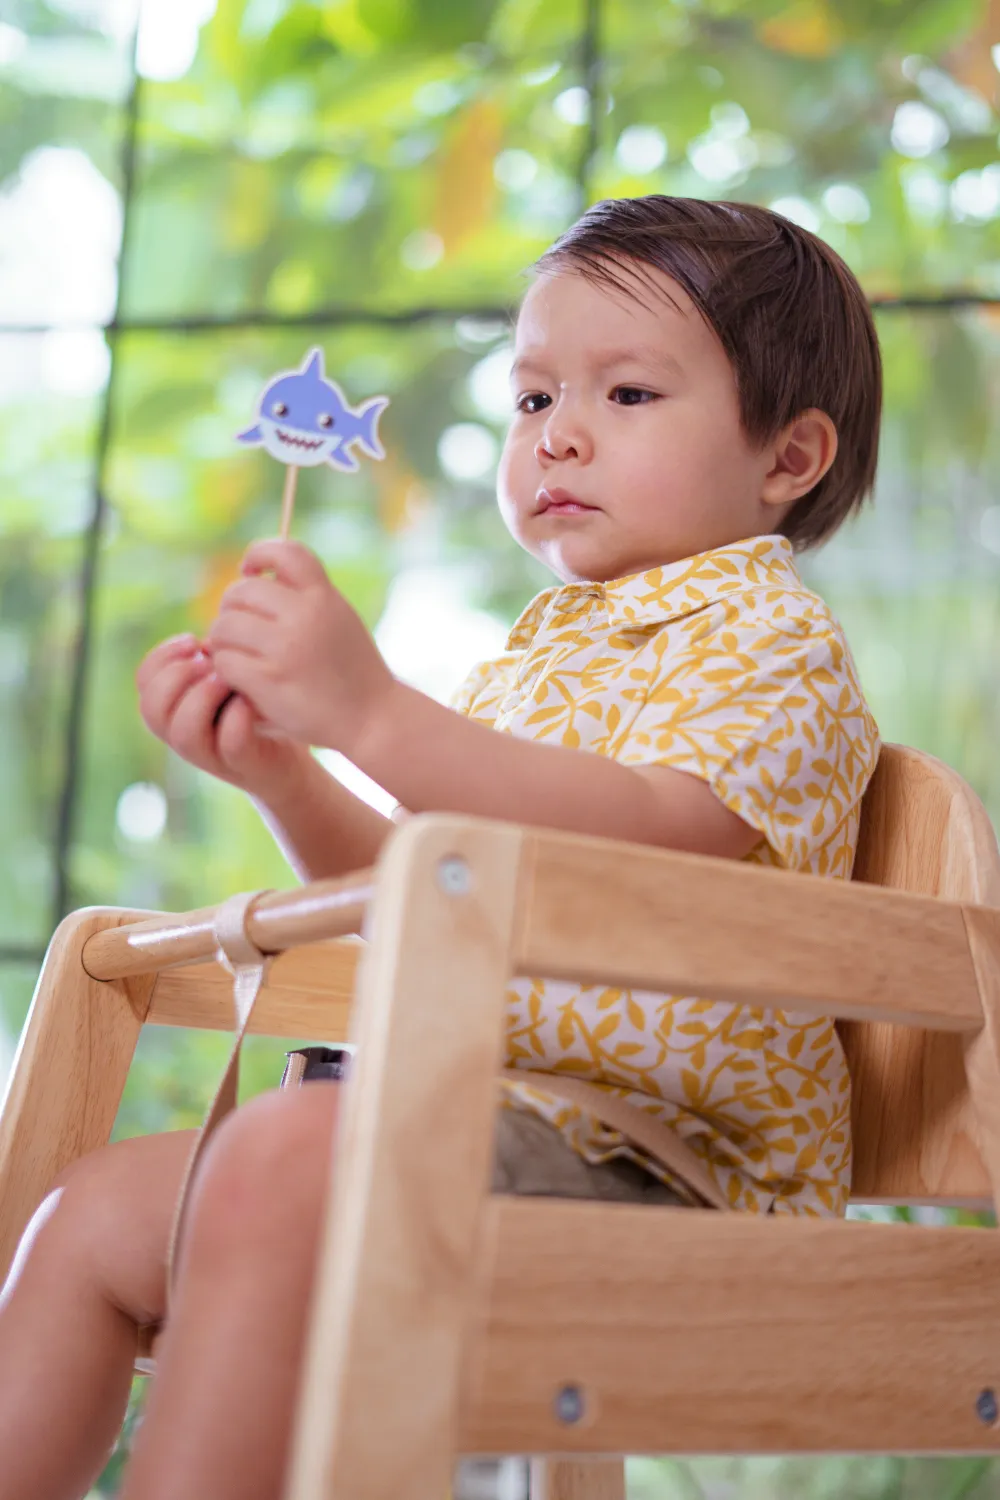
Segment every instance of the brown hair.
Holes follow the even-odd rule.
[[[842,259],[819,238],[776,213],[754,205],[650,195],[642,198],[605,200],[591,207],[536,263],[542,273],[573,267],[594,281],[642,295],[643,265],[655,267],[681,285],[718,337],[734,369],[743,426],[750,439],[764,445],[808,407],[821,408],[836,425],[839,443],[834,464],[814,488],[795,502],[779,528],[798,551],[825,541],[863,502],[874,486],[882,397],[881,357],[871,312],[856,279]]]

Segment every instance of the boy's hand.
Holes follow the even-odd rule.
[[[319,558],[302,544],[272,540],[252,545],[242,563],[244,578],[226,591],[206,642],[219,676],[248,700],[263,718],[297,741],[337,749],[348,755],[386,708],[396,683],[361,619],[329,580]]]
[[[140,713],[148,728],[185,760],[263,800],[281,789],[300,772],[303,755],[309,751],[287,739],[264,739],[255,732],[259,720],[249,704],[237,696],[226,706],[216,726],[214,717],[231,690],[213,669],[212,662],[194,635],[184,635],[167,639],[148,653],[137,670],[136,679],[140,700]]]

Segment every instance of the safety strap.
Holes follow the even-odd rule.
[[[232,973],[235,1016],[235,1036],[228,1063],[188,1161],[175,1213],[168,1260],[168,1288],[171,1283],[195,1169],[215,1129],[236,1106],[241,1048],[254,1004],[274,958],[261,952],[247,935],[247,921],[254,904],[270,891],[263,890],[233,895],[217,907],[214,924],[218,961]],[[502,1069],[502,1078],[509,1083],[534,1084],[542,1091],[577,1106],[606,1125],[621,1132],[713,1208],[728,1212],[731,1207],[699,1158],[668,1126],[620,1097],[583,1080],[525,1069]]]
[[[176,1206],[168,1256],[168,1299],[171,1288],[186,1210],[196,1167],[213,1133],[224,1118],[236,1108],[241,1049],[254,1004],[274,958],[261,952],[247,935],[248,918],[255,903],[269,893],[270,889],[233,895],[218,906],[214,921],[217,960],[232,973],[235,1016],[235,1035],[226,1069],[200,1130],[188,1162]]]
[[[623,1134],[712,1208],[727,1212],[733,1210],[699,1158],[684,1141],[667,1126],[630,1102],[591,1083],[561,1074],[539,1073],[528,1069],[504,1068],[500,1074],[505,1082],[527,1085],[579,1107],[586,1113]]]

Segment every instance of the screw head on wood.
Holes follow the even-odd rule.
[[[991,1388],[984,1388],[979,1394],[976,1401],[976,1413],[982,1423],[991,1426],[997,1422],[1000,1412],[995,1391]]]
[[[467,863],[461,856],[454,855],[445,857],[438,861],[436,876],[439,888],[446,894],[452,896],[462,896],[468,894],[472,887],[472,873]]]
[[[573,1425],[579,1422],[584,1415],[585,1403],[583,1391],[579,1386],[570,1384],[562,1387],[555,1396],[554,1405],[555,1414],[558,1421],[566,1425]]]

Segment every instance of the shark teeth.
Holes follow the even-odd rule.
[[[311,439],[293,434],[286,430],[280,428],[276,428],[277,435],[284,444],[308,451],[314,451],[323,445],[324,439]]]

